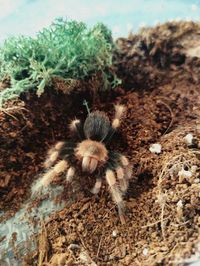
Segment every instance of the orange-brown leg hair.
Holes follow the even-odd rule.
[[[102,179],[101,178],[97,178],[94,186],[91,190],[91,193],[96,194],[98,194],[100,190],[102,183]]]
[[[126,110],[126,107],[123,105],[115,105],[115,116],[112,122],[112,126],[115,130],[116,129],[120,126],[121,122],[121,120]]]
[[[51,167],[56,161],[58,159],[60,151],[62,148],[64,144],[64,142],[61,142],[61,141],[57,143],[56,142],[55,146],[48,151],[48,155],[44,163],[44,167],[47,168]]]
[[[80,138],[78,139],[81,139],[81,135],[80,130],[81,123],[79,119],[76,119],[72,120],[69,126],[70,132],[71,130],[72,135],[76,135]]]
[[[52,182],[55,177],[67,170],[68,166],[68,165],[67,161],[63,160],[59,161],[57,164],[56,163],[54,167],[45,173],[41,180],[41,182],[40,180],[42,186],[47,186]]]
[[[109,186],[111,195],[112,195],[114,202],[117,204],[118,208],[119,215],[121,223],[124,224],[125,224],[124,207],[123,199],[122,197],[122,193],[118,187],[115,176],[114,172],[112,170],[108,169],[106,172],[106,180]]]
[[[124,170],[124,175],[125,179],[130,180],[132,177],[132,167],[129,162],[127,158],[123,155],[121,155],[120,160],[123,166]]]
[[[128,183],[129,183],[127,179],[125,177],[125,173],[123,168],[119,166],[119,167],[116,168],[116,172],[118,181],[119,181],[119,186],[122,192],[126,192],[128,188]]]
[[[70,167],[67,172],[66,177],[66,181],[68,182],[72,182],[75,174],[75,170],[74,167]]]

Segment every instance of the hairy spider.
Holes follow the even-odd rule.
[[[124,211],[123,194],[127,191],[129,180],[132,174],[132,169],[127,158],[123,155],[117,152],[108,149],[107,146],[117,129],[120,125],[120,121],[126,108],[122,105],[115,105],[115,116],[111,124],[108,117],[104,112],[96,111],[89,113],[83,125],[80,120],[76,119],[71,122],[70,128],[73,138],[68,142],[57,142],[54,147],[48,151],[48,155],[44,165],[47,170],[41,180],[41,185],[46,186],[57,176],[66,172],[66,178],[67,182],[71,182],[75,175],[75,167],[72,166],[73,162],[79,163],[80,161],[82,170],[83,171],[95,174],[96,178],[96,183],[91,191],[93,194],[97,194],[101,187],[103,178],[101,177],[105,174],[106,181],[109,186],[112,197],[117,206],[121,222],[125,223]]]

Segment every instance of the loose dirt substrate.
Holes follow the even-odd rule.
[[[118,91],[118,97],[108,97],[106,102],[100,101],[93,108],[107,111],[111,118],[113,113],[113,103],[120,102],[127,105],[127,114],[122,124],[119,134],[115,136],[111,148],[121,151],[129,157],[133,165],[135,179],[131,184],[125,199],[127,208],[127,222],[124,227],[120,224],[116,209],[105,186],[97,197],[92,196],[89,191],[95,181],[86,176],[80,176],[80,182],[83,188],[77,195],[76,202],[62,211],[52,216],[49,222],[45,224],[46,234],[41,234],[39,239],[38,260],[45,265],[44,260],[50,261],[52,265],[59,265],[57,261],[61,260],[68,265],[96,265],[153,265],[172,264],[176,265],[189,258],[198,251],[199,239],[199,172],[199,94],[198,87],[186,82],[162,86],[150,92],[131,92],[127,93],[122,89]],[[14,115],[22,119],[17,120],[6,114],[1,115],[8,124],[7,131],[9,135],[2,134],[6,140],[3,145],[13,144],[17,141],[16,150],[10,146],[1,146],[4,155],[6,150],[9,157],[2,157],[4,171],[13,177],[2,189],[2,210],[9,209],[9,214],[14,213],[22,201],[27,198],[28,188],[33,179],[41,172],[41,166],[48,147],[56,141],[68,137],[67,121],[76,113],[78,117],[84,117],[86,113],[82,104],[83,99],[89,99],[87,95],[75,96],[73,102],[76,102],[76,107],[71,106],[71,112],[65,105],[66,97],[55,94],[47,101],[47,95],[40,99],[32,97],[26,101],[24,108],[35,111],[37,115],[31,116],[30,111],[19,111],[24,113]],[[12,157],[22,161],[25,168],[17,169],[16,178],[13,174],[15,168],[5,168]],[[183,169],[188,170],[193,169],[197,166],[191,178],[185,179],[179,177],[178,172]],[[151,143],[160,143],[162,147],[162,154],[152,154],[149,150]],[[61,179],[55,181],[65,186],[65,192],[62,197],[66,199],[66,204],[71,194],[71,188]],[[183,138],[189,133],[193,133],[194,141],[192,146],[188,147]],[[32,158],[26,162],[25,157],[32,151]],[[19,138],[12,137],[14,131]],[[34,261],[26,260],[31,266]],[[17,129],[13,126],[18,123]],[[9,198],[9,193],[14,196]],[[19,176],[23,177],[19,181]],[[23,190],[23,194],[18,193]]]
[[[77,110],[76,108],[80,109],[79,114],[84,113],[85,109],[82,108],[82,104],[74,93],[74,96],[70,96],[70,101],[68,95],[62,95],[57,92],[52,93],[46,93],[40,98],[31,94],[21,98],[25,101],[12,102],[8,104],[9,109],[14,105],[17,109],[12,110],[8,109],[0,112],[0,152],[2,156],[0,158],[0,169],[1,173],[0,186],[0,193],[1,197],[0,206],[0,211],[8,211],[7,214],[12,215],[18,210],[22,202],[27,198],[27,194],[30,190],[30,186],[34,179],[38,177],[42,169],[42,164],[48,148],[56,141],[62,138],[67,138],[68,134],[68,124],[71,116],[76,116]],[[81,93],[77,94],[82,98]],[[88,96],[84,94],[86,98]]]
[[[200,237],[199,226],[200,222],[199,213],[200,194],[199,177],[200,166],[199,131],[199,93],[196,87],[187,83],[171,84],[158,88],[151,93],[130,92],[117,98],[115,102],[127,103],[127,114],[119,134],[113,141],[113,148],[119,150],[128,156],[133,164],[134,176],[139,179],[131,183],[126,199],[127,213],[127,223],[123,227],[120,223],[116,210],[105,185],[97,197],[85,194],[78,198],[76,202],[71,206],[52,216],[45,226],[49,247],[47,254],[50,265],[177,265],[200,257],[199,249]],[[150,153],[149,148],[151,143],[160,143],[163,151],[159,154]],[[193,144],[189,148],[184,139],[188,133],[192,133],[194,137]],[[183,169],[192,172],[192,176],[188,178],[181,177],[179,172]],[[111,104],[101,105],[101,109],[111,110]],[[65,185],[68,192],[71,188]],[[88,186],[83,189],[88,190]]]
[[[8,210],[7,215],[13,215],[24,200],[28,198],[31,183],[41,173],[42,165],[47,149],[58,140],[68,138],[68,130],[67,125],[71,118],[78,117],[85,118],[86,111],[82,104],[85,98],[93,108],[106,111],[111,118],[113,114],[113,104],[117,102],[124,103],[127,107],[127,114],[123,121],[120,131],[114,138],[110,148],[120,151],[128,156],[133,165],[133,179],[125,199],[127,210],[127,225],[121,226],[116,208],[112,201],[105,185],[98,196],[94,197],[89,191],[94,182],[94,178],[79,173],[80,191],[76,193],[76,201],[70,206],[51,216],[38,240],[39,244],[38,254],[34,257],[27,256],[25,265],[33,265],[35,260],[41,265],[175,265],[191,261],[200,256],[199,208],[200,198],[199,175],[200,167],[199,152],[200,124],[199,59],[191,56],[195,47],[191,44],[189,34],[196,36],[199,34],[199,25],[187,24],[168,24],[155,29],[143,35],[121,40],[121,50],[117,56],[118,72],[123,79],[124,88],[132,88],[131,93],[119,88],[115,93],[106,93],[92,103],[88,93],[71,94],[70,98],[56,93],[46,93],[39,99],[31,94],[24,99],[25,105],[17,112],[10,112],[14,117],[2,112],[0,117],[1,123],[0,151],[3,155],[0,160],[1,176],[0,184],[1,210]],[[65,188],[62,197],[67,203],[69,198],[73,196],[71,187],[65,183],[62,178],[58,178],[53,185],[57,183],[62,184]],[[163,151],[159,154],[154,154],[149,151],[150,145],[154,143],[160,143]],[[192,145],[188,146],[183,138],[190,132],[194,137]],[[179,174],[181,170],[191,172],[192,176],[184,177]]]
[[[180,22],[169,22],[153,27],[142,28],[138,34],[131,34],[126,38],[119,38],[117,42],[119,49],[115,55],[116,59],[116,68],[118,77],[122,78],[124,87],[129,88],[152,89],[159,85],[168,83],[171,79],[178,81],[187,80],[193,83],[200,83],[200,58],[199,48],[200,40],[199,36],[200,34],[200,24],[191,21],[189,22],[182,21]]]

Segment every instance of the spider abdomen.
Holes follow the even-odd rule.
[[[104,112],[96,111],[89,114],[89,115],[86,119],[84,125],[84,131],[85,137],[89,139],[98,141],[102,141],[105,139],[109,132],[111,127],[110,122],[107,116]]]

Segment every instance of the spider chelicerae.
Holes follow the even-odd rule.
[[[67,142],[63,141],[57,142],[54,147],[49,150],[44,166],[47,169],[41,180],[41,185],[46,186],[57,176],[66,173],[66,182],[72,182],[76,174],[75,165],[81,164],[82,171],[91,173],[97,178],[94,186],[91,191],[93,194],[97,194],[100,190],[104,175],[114,202],[117,204],[120,219],[123,225],[125,222],[123,195],[127,191],[130,177],[131,179],[132,172],[132,168],[127,158],[123,155],[115,151],[107,149],[107,147],[117,129],[119,128],[122,118],[125,112],[125,107],[122,105],[115,105],[115,115],[111,124],[108,117],[104,112],[99,111],[89,112],[87,117],[84,123],[77,119],[76,119],[71,122],[69,127],[72,134],[71,140]]]

